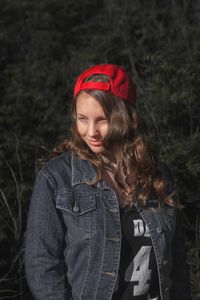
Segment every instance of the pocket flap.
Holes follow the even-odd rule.
[[[69,191],[63,191],[56,194],[56,208],[64,210],[72,214],[79,215],[80,215],[84,214],[88,212],[96,209],[96,200],[95,196],[85,195],[76,195]]]

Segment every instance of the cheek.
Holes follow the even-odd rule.
[[[108,125],[107,124],[105,125],[101,128],[101,134],[102,136],[106,136],[108,132]]]
[[[80,136],[84,135],[85,131],[85,127],[78,122],[76,123],[77,131],[78,132]]]

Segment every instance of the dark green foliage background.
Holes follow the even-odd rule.
[[[185,206],[186,245],[191,276],[191,287],[194,300],[200,299],[199,281],[200,277],[200,221],[199,217],[200,207],[200,186],[199,182],[200,168],[200,130],[199,126],[200,112],[200,2],[196,0],[170,0],[164,1],[148,0],[78,0],[42,0],[38,1],[28,0],[0,0],[0,122],[1,126],[0,135],[0,165],[1,169],[0,186],[0,247],[1,251],[0,266],[0,299],[31,299],[25,280],[23,264],[23,245],[29,199],[36,172],[35,160],[42,156],[46,156],[55,143],[68,135],[71,121],[70,104],[75,77],[84,69],[94,64],[107,62],[121,64],[133,75],[138,87],[138,107],[150,133],[160,150],[161,157],[172,169],[181,201]]]

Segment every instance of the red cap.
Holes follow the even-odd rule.
[[[75,85],[74,90],[74,96],[76,96],[80,91],[89,89],[96,90],[101,90],[113,93],[114,95],[119,97],[133,105],[135,105],[136,101],[136,90],[135,86],[133,82],[126,71],[125,71],[123,67],[117,65],[109,64],[101,64],[92,67],[83,72],[78,78]],[[106,75],[110,78],[109,82],[97,82],[91,81],[87,82],[83,81],[88,77],[96,74],[102,74]]]

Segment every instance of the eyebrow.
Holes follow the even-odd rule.
[[[78,113],[77,114],[77,115],[86,117],[84,114]]]

